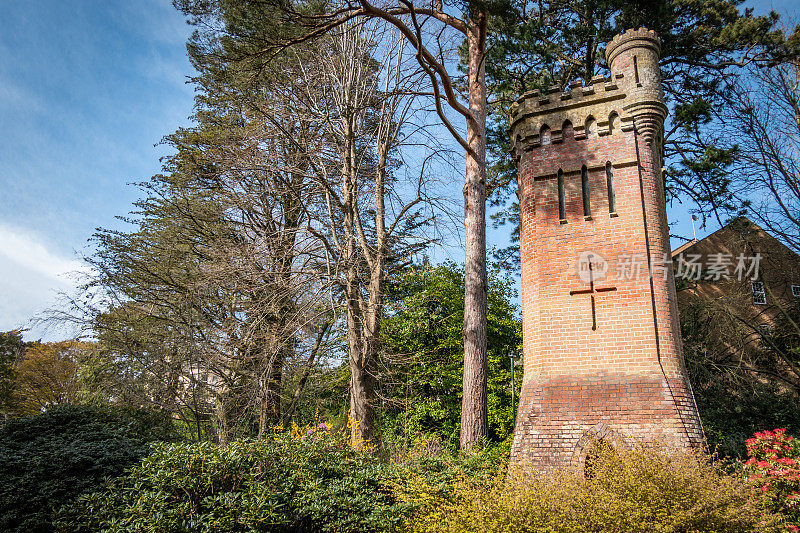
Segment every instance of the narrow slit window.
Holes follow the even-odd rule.
[[[559,214],[559,219],[563,221],[566,220],[565,197],[565,191],[564,176],[563,171],[559,169],[557,177],[558,200]]]
[[[612,214],[616,213],[616,207],[615,192],[614,187],[612,166],[610,162],[607,162],[606,165],[607,189],[608,194],[609,212]]]
[[[585,217],[591,217],[591,210],[589,192],[589,186],[588,171],[586,166],[584,165],[581,170],[581,184],[582,188],[583,210]]]
[[[635,83],[638,85],[640,82],[638,68],[637,56],[634,55],[633,60],[634,73],[635,79]]]
[[[598,136],[597,129],[597,121],[591,115],[586,119],[585,126],[585,133],[588,138],[593,138]]]
[[[765,288],[763,282],[759,281],[752,281],[751,284],[752,291],[753,303],[761,305],[766,305],[767,301]]]
[[[551,133],[549,127],[545,125],[543,125],[540,131],[540,140],[542,145],[547,145],[551,144]]]

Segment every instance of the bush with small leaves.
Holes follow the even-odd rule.
[[[481,478],[488,471],[497,472],[498,454],[488,449],[465,457],[447,455],[419,458],[405,462],[385,461],[373,449],[349,446],[346,431],[332,431],[322,424],[276,432],[262,440],[236,441],[225,446],[208,443],[185,443],[156,445],[152,454],[126,476],[109,483],[105,490],[85,496],[61,511],[58,526],[62,532],[157,533],[198,532],[353,532],[397,530],[422,503],[397,499],[397,487],[407,487],[412,479],[424,478],[433,493],[446,494],[457,477]]]
[[[423,533],[468,533],[508,531],[545,533],[612,532],[708,532],[731,533],[759,531],[781,531],[780,519],[758,508],[752,488],[739,478],[721,473],[718,466],[705,457],[650,446],[621,450],[602,450],[592,463],[592,475],[587,478],[581,470],[568,469],[546,476],[507,477],[502,475],[492,480],[462,479],[450,494],[440,495],[423,490],[407,491],[405,498],[426,502],[406,524],[407,530]]]
[[[110,483],[105,490],[84,497],[61,513],[59,528],[65,532],[199,532],[362,531],[383,529],[400,520],[392,496],[383,486],[389,475],[388,468],[361,451],[354,450],[323,426],[306,430],[277,433],[263,440],[242,440],[222,446],[206,442],[156,445],[153,453],[125,477]]]

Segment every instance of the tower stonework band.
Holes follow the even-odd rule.
[[[544,471],[571,464],[582,465],[592,443],[602,440],[615,447],[638,441],[656,441],[679,447],[702,446],[703,433],[683,359],[670,249],[662,172],[663,124],[666,114],[659,69],[660,40],[655,33],[643,28],[619,34],[605,50],[612,78],[594,77],[589,84],[573,83],[566,92],[558,88],[524,94],[514,106],[510,131],[514,155],[518,161],[520,198],[524,376],[511,456],[512,467]]]

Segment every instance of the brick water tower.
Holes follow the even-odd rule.
[[[659,68],[660,40],[654,32],[643,28],[618,35],[607,45],[606,56],[611,73],[610,79],[597,75],[589,84],[573,83],[566,92],[559,87],[523,94],[514,108],[510,133],[519,171],[524,359],[524,376],[511,456],[512,467],[544,471],[570,464],[583,465],[591,444],[601,439],[612,446],[623,446],[636,440],[657,441],[680,447],[702,446],[704,436],[684,364],[671,259],[662,168],[664,105]]]

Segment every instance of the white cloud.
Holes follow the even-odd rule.
[[[49,246],[44,238],[32,232],[0,223],[0,332],[26,326],[29,320],[37,314],[55,303],[58,291],[68,291],[76,286],[69,274],[76,272],[87,272],[88,267],[76,259],[64,256]],[[43,331],[33,331],[25,338],[35,338],[44,334],[47,340],[53,340]]]
[[[16,228],[0,223],[0,261],[9,261],[17,263],[29,270],[56,281],[64,281],[64,275],[74,271],[79,271],[84,268],[83,263],[77,260],[60,256],[48,247],[42,238],[30,232]]]

